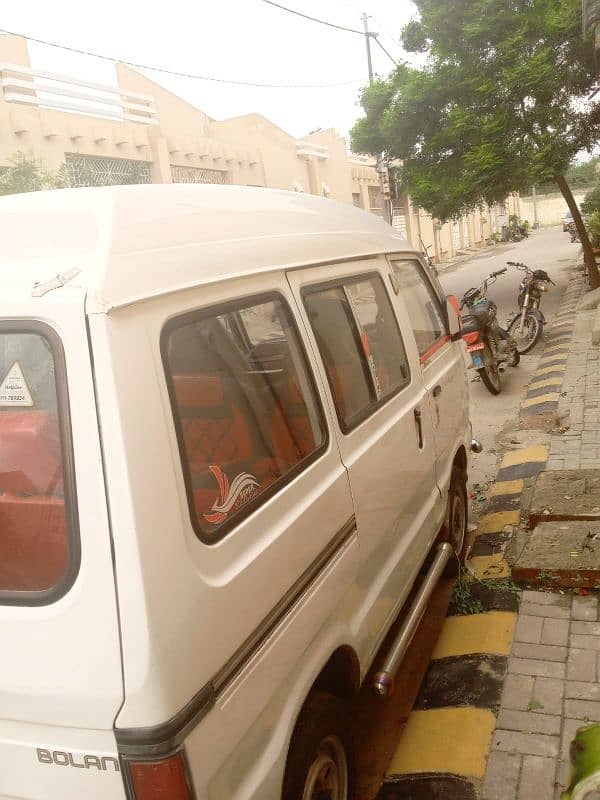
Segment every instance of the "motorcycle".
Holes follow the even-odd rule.
[[[546,320],[540,309],[541,295],[549,290],[549,284],[556,286],[546,271],[542,270],[533,270],[523,263],[517,262],[506,262],[510,266],[514,266],[526,273],[519,286],[518,302],[520,311],[509,320],[507,330],[515,341],[519,352],[522,355],[531,351],[541,338]]]
[[[491,394],[498,395],[502,390],[500,374],[501,365],[517,366],[520,360],[520,356],[516,343],[506,330],[501,327],[497,318],[497,305],[487,298],[488,287],[496,281],[498,276],[508,272],[506,267],[487,276],[479,287],[470,289],[464,294],[460,304],[461,310],[466,307],[468,313],[463,315],[461,335],[466,345],[466,350],[471,356],[473,366],[478,372],[485,386]]]
[[[527,227],[523,226],[516,226],[511,229],[509,236],[511,242],[519,242],[529,237],[529,233]]]

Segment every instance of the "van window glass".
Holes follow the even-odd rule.
[[[371,277],[367,280],[345,284],[346,291],[351,302],[359,325],[364,354],[368,361],[378,399],[385,398],[407,384],[409,379],[409,368],[405,351],[394,312],[380,277]]]
[[[65,461],[58,406],[54,355],[48,340],[40,334],[22,332],[9,332],[0,328],[0,594],[26,592],[49,592],[64,580],[70,563],[69,515],[65,500]]]
[[[163,335],[163,354],[172,400],[193,523],[198,535],[209,544],[216,541],[315,457],[325,444],[325,428],[296,330],[288,309],[279,297],[272,297],[258,301],[248,301],[243,305],[220,307],[217,312],[188,315],[171,323]]]
[[[369,367],[363,356],[359,333],[353,315],[350,303],[343,286],[308,293],[305,297],[305,304],[326,371],[340,423],[344,429],[349,429],[357,417],[376,399],[369,375]]]
[[[348,431],[357,424],[378,404],[408,384],[410,376],[405,350],[390,301],[380,277],[371,275],[356,279],[350,279],[333,287],[310,289],[304,293],[304,301],[324,364],[342,429]]]
[[[432,286],[418,262],[414,260],[393,259],[390,263],[400,286],[414,333],[420,357],[426,355],[428,351],[440,338],[446,334],[446,327],[439,299]]]

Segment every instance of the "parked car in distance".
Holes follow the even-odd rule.
[[[0,635],[3,659],[0,674],[0,796],[30,800],[230,800],[354,798],[352,702],[378,653],[383,659],[373,687],[384,697],[439,576],[465,552],[468,453],[481,447],[472,439],[457,299],[439,297],[420,253],[383,221],[352,206],[308,195],[247,187],[174,184],[46,191],[0,198]],[[413,588],[416,598],[393,641],[381,646]]]
[[[569,211],[564,214],[563,219],[562,226],[563,224],[563,232],[567,232],[569,230],[569,226],[574,222],[571,212]]]

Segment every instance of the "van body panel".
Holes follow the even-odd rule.
[[[49,306],[42,299],[0,305],[0,319],[18,321],[19,327],[27,331],[28,320],[43,322],[60,337],[66,362],[71,435],[75,467],[76,501],[81,543],[80,563],[74,583],[62,597],[45,605],[0,605],[0,636],[2,643],[0,674],[0,795],[36,799],[68,796],[67,785],[79,787],[76,794],[83,793],[86,782],[79,769],[41,763],[36,759],[36,747],[85,753],[82,743],[89,741],[90,752],[116,756],[116,746],[112,727],[123,698],[123,689],[119,629],[103,471],[91,365],[83,307],[84,295],[80,289],[70,288]],[[115,780],[102,772],[104,792]],[[102,797],[103,790],[94,788],[85,795]],[[87,784],[93,783],[88,772]]]
[[[0,761],[2,768],[0,779],[0,799],[52,800],[84,797],[88,800],[124,800],[125,793],[115,738],[112,730],[99,730],[3,721],[0,730]]]
[[[358,528],[361,558],[360,590],[362,607],[357,634],[366,653],[373,655],[393,618],[402,605],[443,518],[443,504],[435,479],[435,446],[430,406],[414,351],[411,357],[407,349],[411,374],[410,383],[348,433],[342,431],[337,420],[334,424],[342,458],[349,474]],[[370,259],[328,266],[327,270],[316,268],[288,273],[288,278],[305,317],[305,322],[314,349],[319,348],[303,303],[303,290],[350,277],[376,274],[389,286],[389,267],[384,259]],[[419,448],[414,410],[420,411],[424,447]],[[403,341],[410,342],[412,335],[398,316],[397,320]],[[327,397],[334,416],[334,398],[328,385]],[[389,300],[398,314],[391,295]]]
[[[356,577],[359,563],[358,539],[356,533],[332,561],[313,588],[302,599],[256,655],[217,700],[214,708],[191,733],[186,741],[194,784],[200,800],[228,797],[276,800],[281,795],[281,783],[293,724],[314,681],[335,650],[353,640],[353,618],[358,610]]]
[[[459,343],[448,342],[423,365],[423,379],[428,391],[431,406],[436,446],[436,460],[435,471],[438,484],[445,497],[449,486],[452,469],[459,447],[467,445],[466,452],[470,451],[465,436],[465,431],[470,430],[468,387],[467,377],[463,354]]]
[[[438,485],[445,498],[449,487],[452,468],[458,449],[466,444],[466,453],[470,452],[466,431],[470,433],[468,381],[464,359],[462,342],[452,342],[445,328],[440,339],[429,351],[419,358],[424,385],[428,393],[436,448],[435,471]],[[392,265],[397,261],[412,266],[420,275],[431,294],[431,301],[437,304],[440,315],[443,315],[438,286],[432,281],[430,272],[420,258],[413,254],[395,254],[389,259]],[[401,290],[395,301],[401,309],[401,319],[410,320],[407,301]],[[411,347],[415,346],[414,337],[411,337]]]
[[[259,280],[239,280],[157,301],[106,316],[91,315],[90,324],[93,347],[110,355],[95,362],[103,437],[112,444],[106,453],[109,497],[113,524],[122,627],[126,698],[117,720],[119,729],[162,724],[184,707],[205,684],[218,678],[224,667],[354,515],[347,473],[340,462],[335,441],[331,437],[325,452],[222,539],[211,546],[201,542],[192,528],[173,416],[159,344],[165,320],[235,298],[275,291],[292,307],[294,302],[283,274]],[[128,352],[123,352],[122,341],[129,342]],[[135,391],[122,391],[125,386],[135,386]]]

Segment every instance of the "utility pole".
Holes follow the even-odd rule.
[[[377,158],[376,166],[376,170],[379,176],[380,189],[382,200],[382,208],[383,218],[388,224],[392,225],[392,216],[390,202],[387,196],[389,193],[389,180],[386,180],[388,172],[380,153]],[[374,79],[371,50],[371,37],[377,35],[369,31],[368,21],[369,17],[366,13],[362,13],[362,18],[366,45],[369,81],[370,85],[374,84]]]
[[[368,23],[369,18],[367,14],[363,12],[362,17],[363,25],[364,29],[368,64],[369,82],[371,86],[374,81],[374,77],[373,73],[371,52],[370,41],[371,34],[369,30]]]
[[[535,229],[539,228],[538,212],[537,205],[537,201],[536,188],[534,185],[532,188],[532,193],[533,207],[534,217],[533,228]]]

